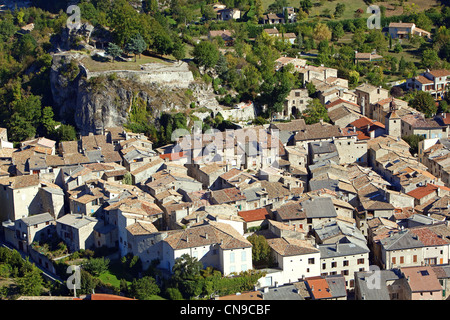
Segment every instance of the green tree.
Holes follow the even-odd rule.
[[[344,3],[341,2],[337,4],[335,8],[334,16],[337,18],[341,17],[342,16],[344,12],[346,7]]]
[[[301,0],[300,3],[300,8],[305,12],[308,14],[310,14],[310,11],[313,6],[313,4],[311,0]]]
[[[208,41],[202,41],[197,44],[194,48],[193,52],[194,60],[199,66],[203,66],[208,69],[214,67],[218,61],[220,53],[217,47],[212,43]]]
[[[186,48],[184,44],[179,37],[175,37],[173,44],[172,54],[176,60],[181,60],[185,58],[186,54]]]
[[[30,138],[33,138],[36,134],[36,128],[32,124],[32,123],[18,113],[14,113],[11,117],[8,123],[8,132],[10,136],[10,140],[13,142],[19,142],[24,141]]]
[[[440,60],[437,52],[430,48],[424,50],[422,55],[421,62],[423,68],[429,69],[433,69],[439,66],[440,62]]]
[[[419,142],[425,139],[425,137],[420,135],[409,135],[407,136],[403,136],[402,139],[409,144],[410,148],[410,150],[409,150],[412,155],[414,155],[418,153],[418,148]]]
[[[409,101],[409,105],[419,111],[423,113],[426,117],[430,117],[437,113],[437,107],[434,99],[430,93],[423,91],[418,91],[413,99]]]
[[[125,0],[114,0],[112,4],[109,14],[109,27],[112,29],[115,40],[115,43],[122,47],[127,43],[130,38],[138,32],[140,27],[139,16],[134,8]]]
[[[133,279],[133,280],[130,286],[130,294],[139,300],[150,300],[156,295],[160,294],[160,289],[156,283],[155,278],[148,276],[144,276],[143,278],[137,279]]]
[[[321,103],[319,99],[315,98],[309,102],[303,115],[306,124],[311,124],[316,123],[323,119],[324,122],[328,122],[330,121],[328,115],[326,107]]]
[[[66,124],[61,124],[56,130],[56,136],[58,141],[73,141],[77,139],[77,135],[76,130],[72,125]]]
[[[252,244],[252,259],[254,264],[259,265],[271,265],[273,261],[273,258],[271,254],[271,249],[265,237],[261,235],[253,234],[246,239]]]
[[[334,25],[332,29],[332,39],[337,41],[345,35],[345,30],[344,32],[343,24],[340,22],[339,22],[335,24]]]
[[[123,180],[122,178],[122,183],[128,185],[132,185],[132,176],[130,172],[126,172],[124,175]]]
[[[117,45],[111,42],[108,45],[108,46],[105,51],[107,55],[111,56],[112,63],[113,62],[114,62],[117,57],[121,56],[121,55],[123,52],[123,50]]]
[[[40,296],[43,290],[43,286],[44,282],[42,277],[41,272],[35,265],[30,263],[30,266],[23,272],[23,276],[17,279],[17,283],[19,288],[20,294],[26,296]]]
[[[138,33],[128,41],[125,47],[125,51],[134,54],[136,63],[136,59],[137,55],[141,56],[142,52],[147,48],[147,44],[142,37],[140,33]]]
[[[98,276],[107,271],[109,266],[110,260],[106,258],[102,257],[98,257],[100,258],[90,258],[84,265],[83,263],[83,268],[88,272],[94,276]]]

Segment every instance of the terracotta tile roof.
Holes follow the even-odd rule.
[[[432,70],[428,72],[430,74],[434,76],[435,77],[443,77],[448,76],[450,75],[450,71],[449,71],[445,69],[442,69],[438,70]]]
[[[125,228],[127,229],[131,234],[135,236],[140,235],[146,235],[158,232],[157,228],[151,223],[145,223],[139,221]]]
[[[279,207],[276,211],[282,220],[302,219],[306,219],[306,214],[300,202],[296,201],[291,201]]]
[[[318,276],[316,277],[310,277],[305,279],[310,290],[315,299],[322,299],[331,298],[332,294],[330,289],[328,283],[325,278]]]
[[[162,154],[161,153],[160,158],[164,160],[167,159],[171,161],[176,160],[178,160],[184,157],[187,154],[184,152],[177,152],[179,153],[174,153]]]
[[[403,274],[404,274],[405,278],[409,279],[408,282],[412,292],[435,291],[441,291],[442,289],[438,279],[435,274],[431,266],[421,266],[419,267],[409,267],[400,269]]]
[[[271,218],[266,208],[261,208],[259,209],[243,211],[238,212],[238,215],[242,217],[245,221],[246,222],[250,222],[264,220]]]
[[[163,240],[167,243],[175,250],[179,250],[202,246],[209,246],[217,243],[222,249],[229,249],[248,248],[252,247],[251,243],[237,232],[233,227],[227,224],[209,221],[207,224],[197,225],[191,227],[183,230],[178,230],[168,231],[168,236]]]
[[[228,188],[214,191],[211,192],[211,198],[215,199],[215,200],[218,204],[227,203],[244,200],[246,200],[245,195],[241,193],[242,192],[238,189],[233,187],[232,188]]]
[[[419,187],[407,193],[406,194],[413,197],[418,200],[434,192],[436,192],[439,187],[435,185],[431,184],[428,183],[427,185]]]
[[[267,239],[267,242],[272,249],[282,256],[291,256],[309,254],[315,253],[319,252],[319,249],[315,248],[309,241],[290,238],[273,238],[271,239]]]
[[[39,186],[40,182],[38,175],[20,175],[22,176],[9,177],[1,178],[0,181],[0,185],[4,185],[8,186],[8,185],[13,189],[19,189],[34,186]]]

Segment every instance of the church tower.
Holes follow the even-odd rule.
[[[395,102],[393,97],[392,96],[391,101],[389,107],[389,112],[386,116],[385,122],[386,134],[398,138],[396,137],[401,137],[401,119],[398,115],[396,111],[398,110]]]

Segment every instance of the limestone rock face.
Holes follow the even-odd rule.
[[[187,88],[194,92],[196,85],[194,79],[186,64],[178,63],[172,66],[153,64],[155,65],[143,65],[140,71],[123,70],[99,72],[93,73],[86,69],[80,61],[80,54],[59,53],[54,55],[50,78],[50,82],[54,102],[58,106],[60,119],[72,119],[81,135],[86,135],[91,132],[98,134],[103,132],[106,127],[121,126],[127,122],[132,106],[137,102],[147,110],[151,116],[149,122],[159,118],[163,111],[170,112],[176,112],[184,110],[191,103],[185,99]]]

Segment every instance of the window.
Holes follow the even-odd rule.
[[[413,255],[413,262],[417,262],[417,255]]]
[[[349,266],[349,261],[348,260],[344,260],[343,262],[343,266]]]
[[[337,262],[332,262],[331,265],[332,268],[336,268],[337,266]]]
[[[357,264],[364,264],[364,258],[361,258],[357,260]]]
[[[246,251],[242,251],[241,254],[241,261],[246,261]]]
[[[322,265],[322,269],[326,269],[326,263],[323,263]]]
[[[404,262],[404,258],[402,255],[400,258],[400,264],[403,264]]]
[[[396,264],[396,257],[392,257],[392,264]]]
[[[234,263],[235,261],[235,254],[236,253],[232,252],[230,254],[230,263]]]
[[[349,275],[349,271],[348,270],[344,270],[340,273],[345,276]]]
[[[308,264],[315,264],[315,258],[309,258],[308,260]]]

